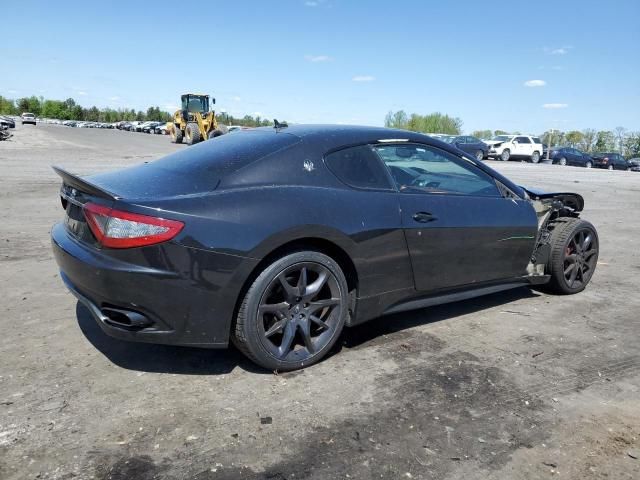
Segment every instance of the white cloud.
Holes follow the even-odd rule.
[[[550,68],[553,68],[551,69],[557,71],[561,71],[565,70],[565,67],[561,66],[554,66]]]
[[[83,91],[77,91],[76,93],[81,96],[87,96],[88,94],[87,92]]]
[[[542,105],[542,107],[546,109],[560,109],[567,108],[568,106],[568,104],[564,103],[547,103]]]
[[[304,4],[305,6],[310,7],[316,7],[320,4],[319,3],[318,1],[306,1]]]
[[[542,87],[546,85],[546,82],[543,80],[529,80],[525,82],[524,81],[524,86],[529,87]]]
[[[325,62],[333,60],[332,57],[325,55],[305,55],[305,59],[310,62]]]
[[[241,97],[237,96],[233,96],[232,98],[231,96],[231,100],[235,102],[240,102],[242,100]]]
[[[359,76],[354,76],[352,79],[352,81],[357,82],[371,82],[375,80],[375,78],[374,76],[366,75],[357,75]]]
[[[17,90],[11,89],[6,91],[10,94],[17,94],[18,92]]]
[[[545,47],[544,50],[547,54],[554,55],[565,55],[569,53],[569,51],[574,47],[570,46],[564,46],[560,47],[557,47],[553,48]]]
[[[119,101],[120,99],[120,97],[118,96],[113,96],[109,98],[109,100],[114,101]]]
[[[253,115],[255,117],[262,117],[262,112],[258,111],[257,112],[253,112],[252,116]]]

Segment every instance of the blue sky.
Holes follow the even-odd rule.
[[[224,109],[235,115],[255,114],[292,122],[382,125],[386,111],[402,109],[421,114],[438,111],[462,118],[464,131],[488,128],[538,133],[547,129],[610,129],[620,126],[640,131],[640,0],[564,0],[527,2],[328,0],[232,1],[222,2],[48,1],[22,0],[3,7],[3,52],[0,58],[0,94],[12,98],[34,94],[57,99],[73,97],[84,105],[145,108],[154,104],[172,111],[185,91],[202,91],[216,96],[218,110]],[[193,5],[191,13],[178,9]]]

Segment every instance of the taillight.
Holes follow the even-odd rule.
[[[183,222],[117,210],[91,203],[86,203],[83,208],[84,215],[92,232],[102,246],[112,248],[128,248],[152,245],[172,239],[181,231],[184,226]]]

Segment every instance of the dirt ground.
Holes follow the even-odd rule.
[[[171,145],[167,137],[106,130],[19,125],[11,142],[0,142],[0,286],[0,330],[0,478],[4,480],[31,479],[346,479],[493,479],[582,478],[640,479],[640,174],[555,166],[491,162],[493,166],[520,183],[539,188],[575,191],[586,197],[584,216],[597,226],[601,243],[600,260],[591,284],[583,293],[568,297],[553,296],[524,288],[469,301],[385,317],[346,332],[331,358],[303,371],[277,375],[256,369],[235,350],[201,350],[120,342],[104,335],[87,312],[64,288],[50,250],[49,228],[64,215],[57,194],[60,182],[49,166],[57,163],[81,174],[107,170],[152,159],[185,146]]]

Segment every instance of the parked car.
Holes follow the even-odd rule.
[[[167,123],[165,122],[160,122],[154,129],[154,133],[156,134],[160,134],[164,135],[168,134],[167,125]]]
[[[628,166],[627,162],[621,154],[613,152],[609,152],[605,153],[598,152],[596,153],[591,153],[590,155],[593,159],[593,166],[599,168],[604,168],[610,170],[627,170]]]
[[[3,127],[10,128],[15,128],[15,121],[13,118],[6,116],[0,116],[0,127],[5,126]]]
[[[590,155],[575,148],[569,147],[563,147],[559,148],[555,147],[549,154],[553,164],[580,166],[590,168],[594,165],[594,160]]]
[[[633,158],[629,160],[627,162],[627,170],[640,172],[640,158]]]
[[[502,161],[515,160],[525,160],[534,163],[539,163],[543,150],[543,146],[540,138],[526,135],[497,135],[492,140],[484,141],[489,147],[488,156]]]
[[[29,124],[37,125],[36,124],[36,117],[33,113],[26,112],[22,113],[21,118],[22,125]]]
[[[478,138],[471,136],[464,136],[451,136],[443,137],[443,141],[453,145],[462,150],[472,155],[478,160],[482,160],[488,156],[489,150],[488,145]]]
[[[130,125],[129,131],[136,132],[141,132],[143,122],[141,121],[133,121],[131,122],[130,123],[131,127]]]
[[[107,334],[123,339],[169,344],[224,348],[231,338],[240,351],[266,369],[283,371],[305,367],[319,361],[330,350],[344,328],[384,315],[528,285],[544,284],[551,291],[568,295],[584,290],[595,270],[598,256],[598,235],[593,225],[579,218],[585,201],[576,193],[545,193],[520,187],[478,160],[452,146],[415,132],[370,127],[297,125],[275,129],[267,127],[234,133],[174,153],[158,161],[82,178],[55,166],[63,182],[60,192],[66,219],[52,228],[52,243],[61,278]]]
[[[148,121],[150,122],[145,122],[142,126],[141,131],[149,134],[153,133],[155,129],[161,122],[155,121]]]

